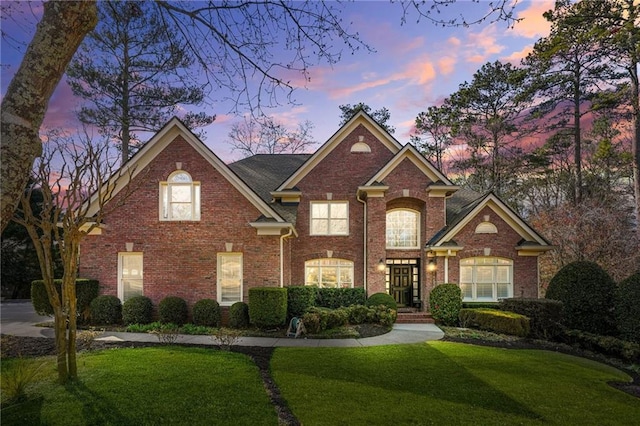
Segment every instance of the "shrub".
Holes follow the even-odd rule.
[[[389,308],[383,305],[379,305],[374,308],[375,313],[374,314],[374,320],[373,322],[377,323],[386,327],[391,327],[395,322],[397,318],[397,310]]]
[[[366,323],[370,315],[371,309],[363,305],[352,305],[349,309],[349,323],[354,325]]]
[[[153,310],[152,300],[144,296],[134,296],[125,301],[122,308],[122,317],[125,325],[136,324],[148,324],[152,322]]]
[[[436,322],[445,325],[452,326],[456,326],[458,322],[459,313],[462,308],[462,294],[460,288],[455,284],[441,284],[433,288],[430,293],[430,312]]]
[[[383,305],[393,310],[397,310],[397,304],[394,298],[390,295],[386,293],[375,293],[367,298],[365,305],[369,307],[374,307],[379,305]]]
[[[196,325],[212,327],[219,327],[221,320],[221,309],[217,301],[212,299],[202,299],[195,303],[192,310],[192,316],[194,324]]]
[[[564,266],[550,281],[546,294],[547,299],[560,300],[563,304],[563,322],[568,328],[582,330],[605,335],[615,332],[615,325],[613,311],[615,300],[615,284],[609,275],[595,263],[586,261],[577,261]]]
[[[640,272],[638,272],[619,283],[617,294],[616,311],[615,309],[617,327],[621,338],[634,342],[640,343]]]
[[[102,325],[117,324],[121,322],[122,318],[122,305],[120,300],[118,297],[111,295],[101,295],[92,300],[90,307],[92,323],[95,324]]]
[[[307,312],[302,316],[302,320],[305,327],[307,333],[313,334],[317,334],[321,332],[324,328],[322,326],[320,314],[317,312]]]
[[[266,328],[279,327],[285,324],[287,311],[287,289],[276,287],[257,287],[249,289],[249,312],[250,322],[258,328]]]
[[[522,298],[513,298],[509,299],[503,299],[500,303],[500,309],[506,311],[514,312],[526,316],[530,319],[530,337],[541,339],[551,340],[557,337],[562,331],[560,324],[562,317],[562,302],[550,299]]]
[[[366,300],[364,288],[318,288],[316,292],[316,298],[315,302],[316,306],[324,307],[332,309],[336,309],[341,307],[345,307],[358,304],[363,304]]]
[[[529,318],[519,314],[493,309],[472,309],[462,308],[459,317],[460,324],[464,327],[478,328],[484,330],[493,331],[499,333],[525,337],[529,334],[530,329]]]
[[[97,280],[78,278],[76,282],[77,311],[81,320],[88,321],[90,317],[90,305],[92,300],[99,296],[99,283]],[[43,280],[36,280],[31,283],[31,300],[35,311],[40,315],[54,315],[53,309],[50,303]],[[54,284],[59,294],[61,294],[62,279],[55,279]]]
[[[307,310],[315,305],[316,293],[318,289],[317,287],[307,286],[292,286],[287,288],[287,294],[288,302],[287,307],[288,311],[287,316],[288,318],[301,317]]]
[[[249,317],[249,308],[247,304],[241,301],[233,303],[229,309],[229,326],[233,328],[244,328],[248,327],[250,322]]]
[[[173,296],[167,296],[158,304],[158,313],[160,322],[164,324],[174,324],[181,327],[187,321],[188,313],[187,303],[184,299]]]
[[[610,336],[603,336],[578,330],[567,330],[563,336],[567,344],[578,346],[582,349],[591,351],[618,358],[633,363],[640,363],[640,344],[626,341]]]

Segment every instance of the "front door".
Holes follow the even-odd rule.
[[[399,306],[411,306],[412,304],[413,283],[412,276],[412,269],[411,265],[389,265],[390,269],[390,292]]]

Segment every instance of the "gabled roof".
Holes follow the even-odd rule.
[[[206,160],[249,201],[254,205],[264,218],[284,224],[285,220],[266,202],[238,176],[175,116],[159,131],[126,163],[110,178],[105,187],[110,188],[115,187],[112,197],[118,193],[136,176],[140,173],[178,136],[182,136],[184,140]],[[94,194],[89,200],[90,206],[87,214],[92,217],[98,210],[98,195]]]
[[[464,189],[460,191],[448,200],[447,205],[447,225],[432,238],[427,244],[428,247],[433,247],[444,246],[455,238],[456,234],[474,218],[481,211],[486,207],[490,208],[502,219],[512,227],[522,238],[523,245],[545,247],[551,248],[550,243],[529,225],[493,192],[478,196],[476,192]]]
[[[361,110],[346,123],[325,143],[292,175],[278,187],[276,191],[283,191],[292,189],[321,161],[349,134],[353,131],[360,125],[364,126],[384,145],[393,153],[395,154],[402,149],[402,145],[373,119],[370,115]]]
[[[424,157],[412,144],[406,144],[400,151],[396,153],[394,157],[367,182],[364,186],[370,186],[383,181],[389,174],[399,166],[404,159],[408,159],[420,169],[432,182],[437,183],[435,182],[453,186],[453,183]]]

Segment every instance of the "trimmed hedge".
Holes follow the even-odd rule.
[[[617,327],[621,338],[633,342],[640,343],[640,272],[637,272],[619,283],[617,291],[616,312],[615,310]]]
[[[104,325],[119,324],[122,319],[122,305],[120,300],[118,297],[111,295],[101,295],[92,300],[90,307],[92,323],[96,325]]]
[[[460,323],[463,327],[478,328],[484,330],[524,337],[528,335],[530,331],[530,320],[526,316],[510,312],[493,309],[481,308],[483,309],[472,309],[462,308],[459,317]]]
[[[545,298],[563,301],[563,324],[569,328],[581,330],[603,335],[609,335],[616,332],[614,313],[615,297],[615,284],[607,272],[594,262],[582,261],[577,261],[564,266],[550,281]]]
[[[90,316],[90,307],[91,301],[98,297],[99,291],[99,281],[91,279],[76,278],[76,285],[77,311],[82,320],[88,320]],[[54,315],[53,309],[50,303],[43,280],[34,280],[31,284],[31,300],[35,311],[40,315]],[[62,279],[55,279],[54,284],[59,294],[61,293]]]
[[[430,312],[435,321],[444,325],[451,326],[456,326],[458,323],[460,310],[462,309],[462,293],[457,284],[439,284],[431,290],[429,298]]]
[[[292,286],[287,288],[287,294],[288,302],[287,307],[288,311],[287,318],[300,317],[312,307],[315,306],[317,287],[309,286]]]
[[[397,310],[397,304],[395,300],[392,296],[387,293],[376,293],[369,296],[364,304],[368,307],[374,307],[379,305],[383,305],[393,310]]]
[[[249,289],[249,312],[250,322],[258,328],[268,328],[279,327],[285,324],[287,312],[287,289],[276,287],[257,287]]]
[[[530,319],[530,337],[540,339],[551,340],[558,336],[562,332],[562,328],[560,324],[562,319],[562,302],[551,299],[523,298],[512,298],[508,299],[503,299],[500,303],[500,310],[513,312],[524,315]]]
[[[231,305],[229,309],[229,326],[232,328],[247,328],[250,322],[249,315],[249,308],[247,304],[243,302],[239,301]]]
[[[188,313],[188,309],[186,301],[180,297],[172,296],[168,296],[161,300],[158,306],[159,321],[164,324],[170,323],[179,326],[181,326],[187,322]]]
[[[623,340],[610,336],[603,336],[578,330],[568,330],[563,335],[565,342],[571,345],[580,347],[582,349],[591,351],[618,358],[633,363],[640,363],[640,344]]]
[[[125,325],[138,324],[148,324],[152,322],[153,318],[153,303],[148,297],[142,296],[134,296],[125,301],[122,308],[122,318]]]
[[[219,327],[221,320],[221,309],[219,304],[216,300],[210,299],[201,299],[195,303],[192,309],[192,317],[194,325],[213,327]]]
[[[335,309],[365,303],[366,296],[364,288],[317,288],[316,293],[315,306]]]
[[[326,330],[343,326],[347,324],[352,324],[373,323],[382,325],[386,327],[391,327],[397,318],[397,311],[382,305],[377,305],[372,307],[368,307],[361,305],[353,305],[349,307],[343,307],[336,309],[332,309],[317,307],[313,307],[301,317],[308,333],[313,334],[318,334]]]

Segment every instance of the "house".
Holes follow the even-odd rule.
[[[426,308],[429,291],[440,282],[459,283],[466,301],[493,301],[507,297],[538,297],[538,257],[552,246],[494,194],[479,195],[457,187],[409,144],[403,146],[365,113],[359,112],[313,154],[257,155],[226,165],[176,118],[170,121],[122,168],[128,178],[118,182],[112,202],[121,206],[110,210],[101,226],[83,240],[80,250],[80,276],[99,280],[102,294],[114,294],[123,300],[141,293],[157,303],[167,295],[183,297],[190,305],[203,298],[215,298],[223,307],[248,299],[248,289],[258,286],[316,285],[322,287],[365,287],[366,293],[389,292],[400,305]],[[136,188],[125,200],[125,188]]]

